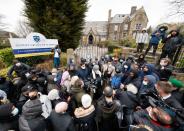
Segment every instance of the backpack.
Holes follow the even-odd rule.
[[[112,77],[111,85],[113,89],[119,89],[121,84],[122,78],[122,76],[118,76],[116,75]]]

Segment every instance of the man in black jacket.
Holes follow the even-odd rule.
[[[56,109],[52,111],[49,118],[48,118],[51,123],[52,131],[75,131],[73,120],[72,118],[66,111],[68,108],[68,104],[65,102],[61,102],[57,104],[55,108]]]
[[[179,32],[176,30],[172,30],[168,36],[166,36],[168,37],[162,40],[164,41],[161,41],[165,44],[164,45],[162,49],[162,53],[160,59],[162,58],[166,58],[168,55],[169,59],[173,60],[173,58],[178,48],[179,47],[180,47],[182,43],[181,39],[179,35]]]
[[[97,104],[97,121],[99,129],[99,131],[118,131],[119,129],[118,124],[118,120],[116,116],[116,112],[119,111],[120,106],[120,102],[119,101],[115,101],[113,98],[113,89],[110,87],[106,87],[103,92],[104,92],[104,94],[99,100]]]

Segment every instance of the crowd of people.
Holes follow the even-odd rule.
[[[21,131],[176,131],[176,130],[180,131],[184,130],[184,94],[183,90],[184,86],[183,82],[173,77],[173,67],[169,58],[162,58],[158,65],[148,63],[144,58],[144,54],[141,54],[138,58],[130,57],[125,58],[124,56],[114,57],[107,55],[103,56],[100,60],[97,59],[88,61],[84,59],[81,59],[80,66],[76,65],[74,60],[70,59],[68,64],[66,67],[59,70],[55,68],[50,71],[31,67],[16,60],[13,61],[13,65],[7,73],[7,78],[0,76],[0,131],[6,131],[10,130]]]

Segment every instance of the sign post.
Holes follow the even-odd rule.
[[[58,40],[56,39],[46,39],[45,36],[39,33],[38,33],[32,32],[34,33],[30,33],[26,38],[9,38],[9,39],[15,58],[25,57],[36,56],[43,55],[47,55],[54,54],[51,52],[53,48],[57,45],[58,45]]]

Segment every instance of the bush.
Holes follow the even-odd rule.
[[[7,77],[7,73],[9,69],[9,67],[5,68],[0,70],[0,76]]]
[[[124,39],[123,39],[120,41],[120,45],[123,46],[132,48],[136,48],[136,41],[133,39],[129,37],[128,37]]]
[[[3,64],[4,62],[4,66],[8,67],[9,66],[12,64],[12,60],[14,59],[14,54],[13,56],[12,49],[10,48],[3,48],[5,49],[0,49],[0,62],[1,60],[0,65],[2,63]]]

